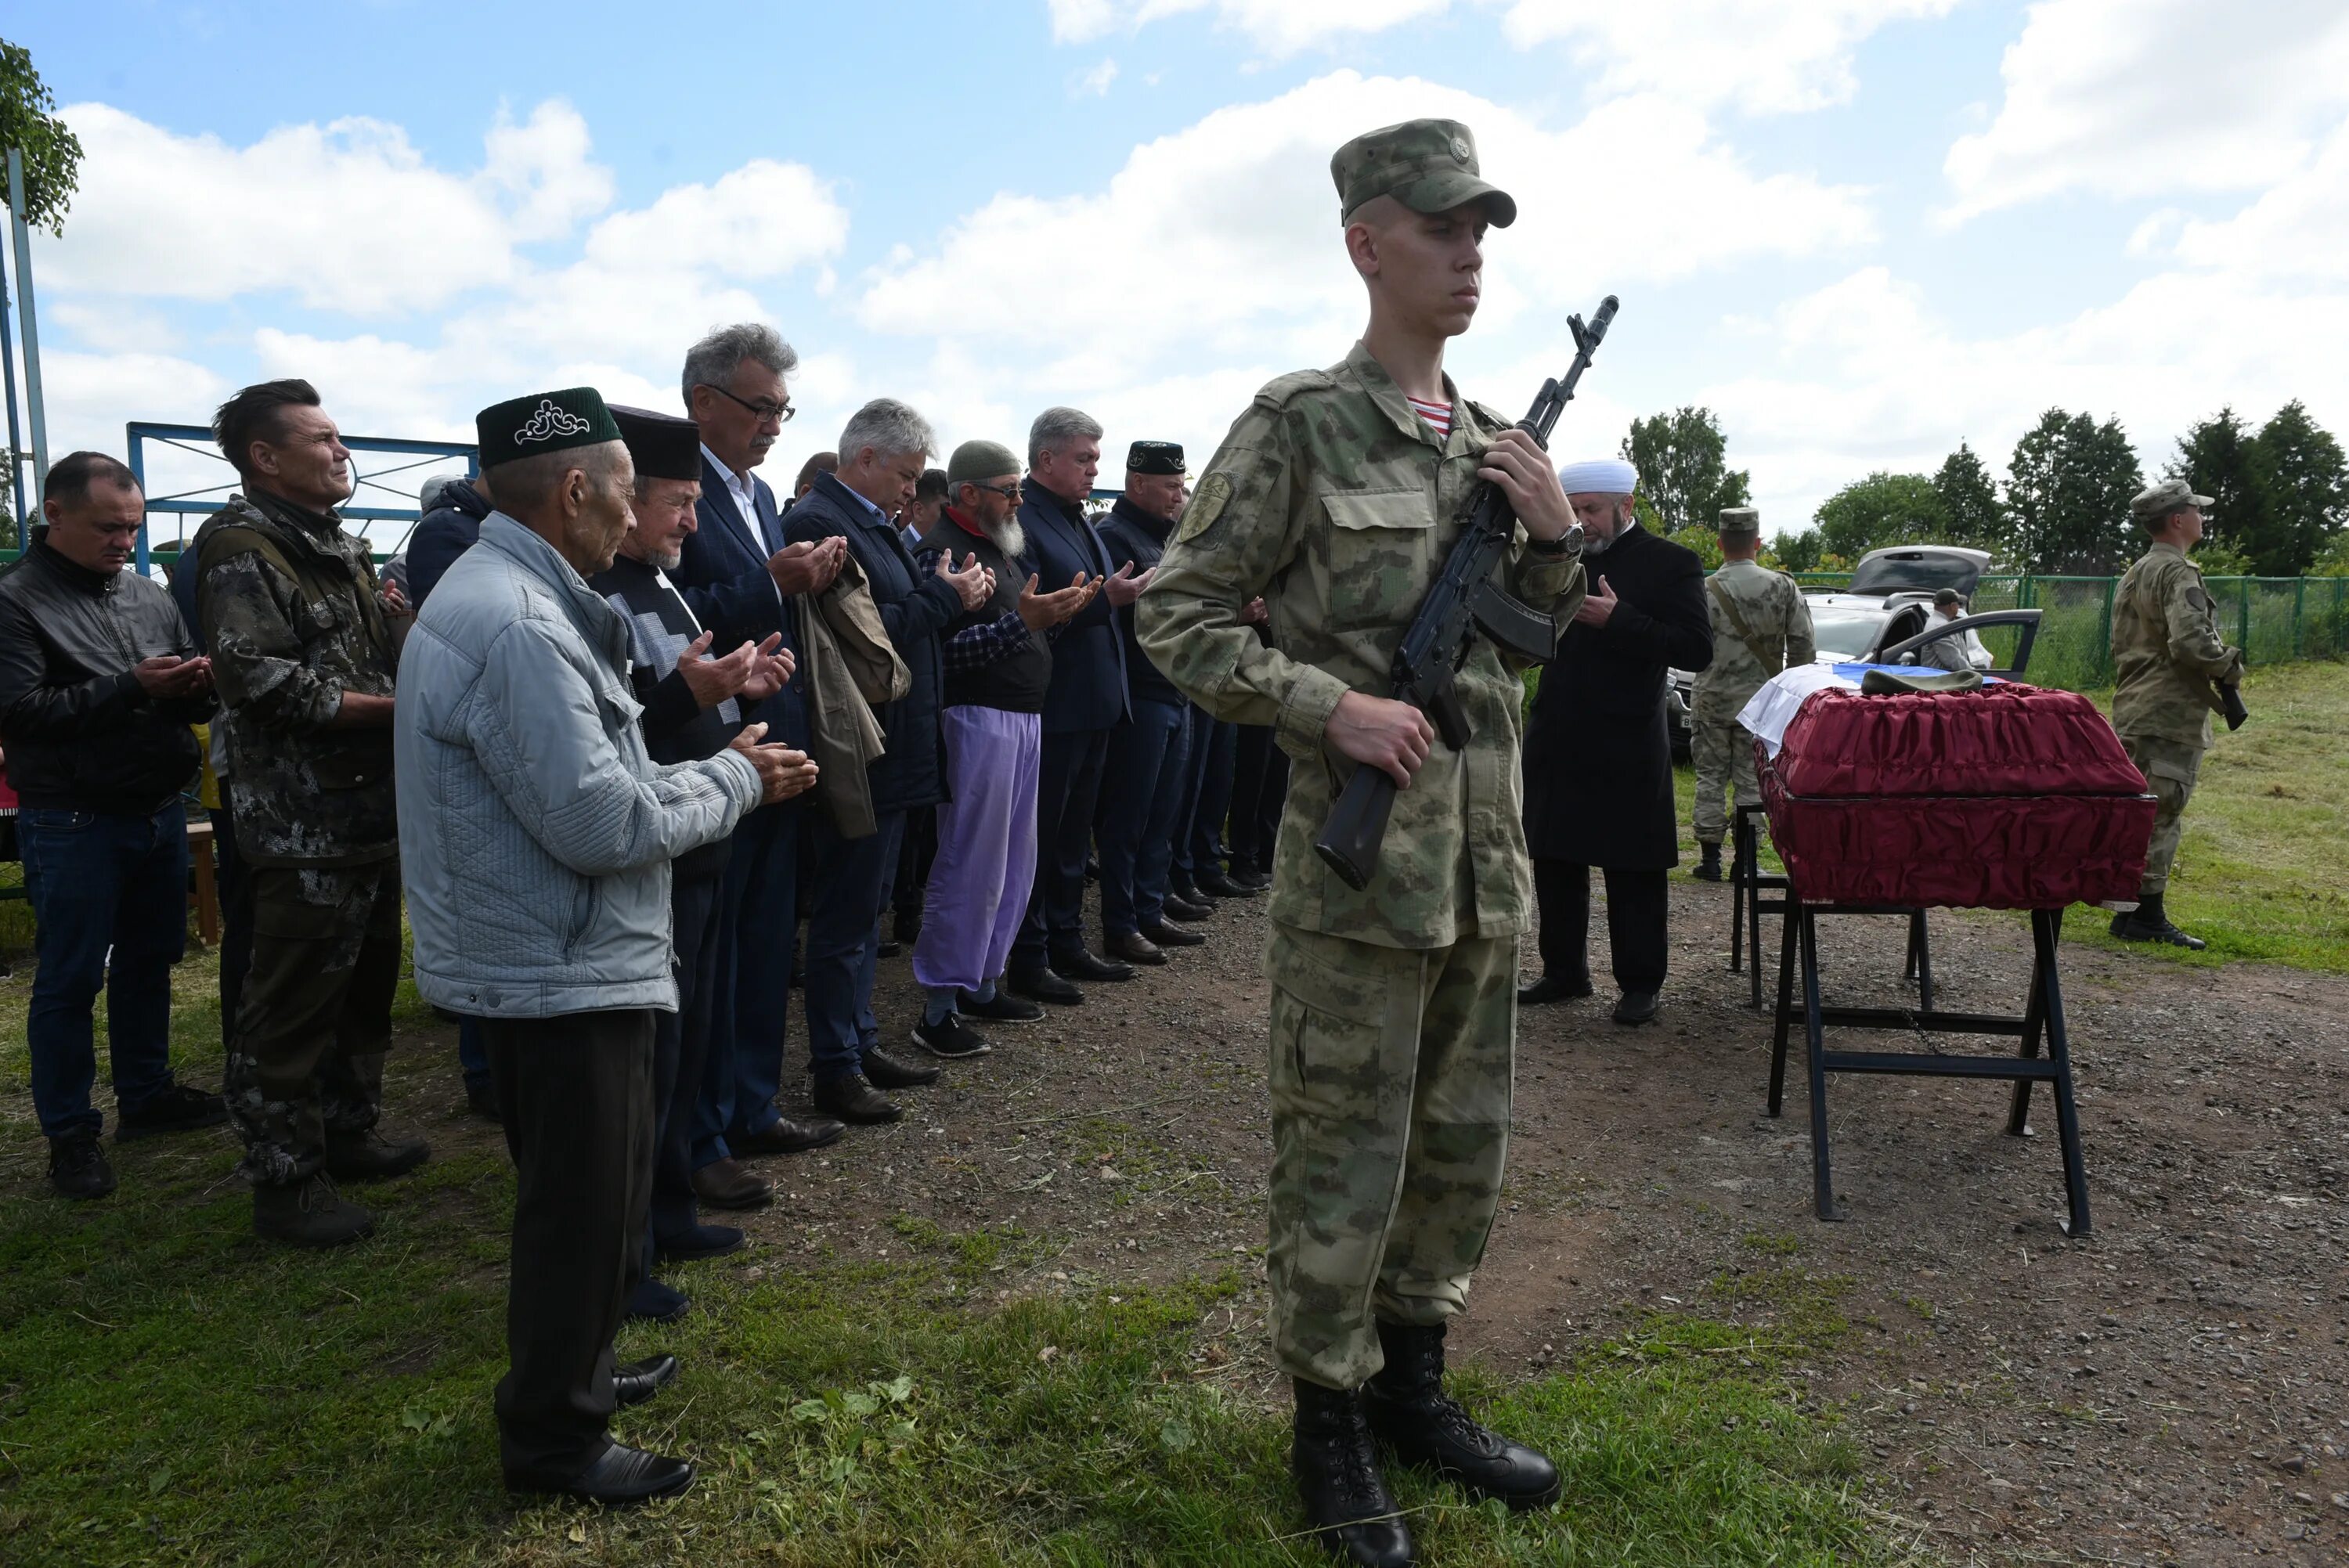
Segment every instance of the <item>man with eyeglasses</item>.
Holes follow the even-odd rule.
[[[701,439],[701,480],[696,528],[681,541],[673,581],[698,623],[729,647],[780,634],[796,666],[791,678],[764,700],[742,705],[741,722],[766,724],[769,740],[805,752],[812,737],[799,624],[805,598],[832,583],[847,554],[842,541],[786,544],[772,490],[755,475],[793,412],[784,378],[798,364],[796,352],[766,323],[743,323],[715,329],[688,350],[681,377],[683,401]],[[702,1093],[695,1117],[692,1188],[703,1206],[751,1209],[772,1202],[773,1183],[740,1163],[744,1157],[801,1151],[832,1142],[845,1130],[829,1118],[802,1122],[781,1115],[775,1103],[781,1078],[790,951],[795,935],[801,798],[754,810],[737,827],[720,890],[721,924]]]

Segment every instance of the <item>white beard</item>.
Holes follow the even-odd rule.
[[[1007,517],[1000,526],[986,530],[987,535],[1008,560],[1024,556],[1026,542],[1024,530],[1016,514]]]

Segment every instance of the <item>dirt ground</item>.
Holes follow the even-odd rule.
[[[2091,1239],[2067,1239],[2053,1111],[2042,1090],[2035,1137],[2005,1136],[2005,1084],[1878,1077],[1830,1080],[1840,1224],[1814,1220],[1799,1035],[1784,1118],[1764,1115],[1770,1029],[1725,966],[1727,890],[1681,878],[1673,886],[1674,968],[1660,1025],[1620,1029],[1599,999],[1526,1011],[1521,1026],[1509,1197],[1455,1344],[1506,1377],[1531,1374],[1659,1309],[1769,1324],[1772,1302],[1719,1283],[1795,1271],[1833,1291],[1851,1328],[1801,1367],[1821,1405],[1841,1411],[1885,1480],[1879,1503],[1952,1563],[2339,1563],[2349,1538],[2349,1363],[2341,1197],[2349,1149],[2349,982],[2277,969],[2194,970],[2074,946],[2063,957],[2095,1223]],[[812,1156],[763,1163],[783,1189],[734,1267],[788,1268],[795,1253],[900,1253],[928,1222],[949,1233],[1011,1225],[1053,1244],[1007,1253],[1000,1295],[1154,1282],[1232,1266],[1247,1286],[1203,1339],[1201,1373],[1274,1397],[1262,1332],[1263,929],[1262,900],[1221,905],[1206,945],[1030,1026],[991,1026],[995,1052],[905,1098],[913,1114]],[[2030,940],[2023,916],[1936,914],[1932,925],[1942,1006],[1961,1011],[2020,1012]],[[1903,933],[1895,922],[1855,919],[1822,925],[1828,997],[1863,1004],[1898,999]],[[919,1005],[903,956],[884,961],[879,1006],[886,1037],[901,1045]]]

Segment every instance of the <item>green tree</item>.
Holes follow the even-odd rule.
[[[2339,441],[2311,418],[2303,404],[2295,398],[2271,418],[2250,444],[2249,462],[2260,522],[2257,533],[2248,540],[2229,539],[2249,555],[2261,575],[2299,575],[2320,553],[2349,518],[2349,467]]]
[[[25,164],[26,201],[28,222],[59,234],[76,185],[82,150],[77,138],[54,113],[54,98],[38,74],[26,49],[0,39],[0,157],[10,146],[23,150]]]
[[[1952,543],[2002,552],[2010,546],[2010,517],[1988,469],[1964,442],[1948,458],[1931,481],[1940,503],[1943,522],[1943,539]]]
[[[1854,558],[1878,547],[1929,542],[1944,538],[1948,519],[1934,482],[1922,475],[1877,472],[1839,490],[1820,506],[1816,518],[1823,552]]]
[[[2206,511],[2206,547],[2222,545],[2249,555],[2266,531],[2252,460],[2255,438],[2249,427],[2230,407],[2190,427],[2179,439],[2176,455],[2164,470],[2164,478],[2185,480],[2196,492],[2210,495],[2213,504]]]
[[[2027,572],[2109,575],[2136,552],[2128,510],[2131,498],[2144,488],[2142,471],[2127,436],[2116,418],[2098,424],[2091,416],[2051,408],[2018,443],[2010,468],[2008,500],[2016,519],[2016,564]]]
[[[1677,410],[1634,421],[1619,452],[1638,469],[1640,494],[1651,503],[1661,525],[1657,531],[1669,535],[1692,526],[1713,528],[1722,509],[1750,504],[1749,475],[1744,471],[1731,471],[1725,468],[1725,439],[1717,418],[1709,409],[1687,406]]]
[[[1698,555],[1704,568],[1709,572],[1721,566],[1724,558],[1719,543],[1718,530],[1714,528],[1692,526],[1675,531],[1668,536],[1671,542],[1684,546]]]
[[[1772,542],[1771,548],[1784,570],[1797,573],[1817,571],[1824,551],[1819,530],[1815,527],[1795,532],[1779,534]]]

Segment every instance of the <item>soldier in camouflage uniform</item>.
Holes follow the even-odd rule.
[[[244,1142],[258,1233],[293,1245],[321,1246],[356,1239],[372,1228],[372,1215],[338,1197],[333,1181],[379,1179],[412,1170],[429,1152],[422,1140],[388,1141],[377,1129],[390,1007],[400,965],[400,891],[390,734],[395,654],[367,545],[343,531],[334,510],[352,490],[347,451],[307,382],[280,381],[245,388],[219,410],[214,433],[242,478],[242,491],[200,530],[198,605],[223,707],[232,766],[228,780],[239,851],[253,868],[254,946],[227,1054],[223,1096]]]
[[[2202,757],[2212,742],[2211,713],[2223,710],[2219,687],[2240,680],[2243,653],[2225,645],[2219,629],[2216,606],[2188,552],[2204,534],[2203,509],[2211,498],[2194,494],[2186,481],[2172,479],[2134,497],[2131,515],[2152,537],[2149,551],[2129,568],[2116,589],[2112,612],[2112,651],[2116,678],[2112,717],[2114,727],[2156,797],[2158,810],[2137,910],[2115,915],[2110,934],[2124,940],[2158,942],[2199,951],[2207,944],[2172,924],[2164,908],[2167,882],[2179,844],[2182,814],[2193,792]]]
[[[1723,806],[1724,789],[1732,785],[1739,808],[1760,803],[1751,734],[1737,722],[1737,717],[1762,685],[1790,665],[1808,665],[1816,653],[1809,608],[1790,575],[1759,566],[1760,522],[1755,508],[1731,508],[1719,512],[1718,535],[1724,562],[1705,583],[1714,655],[1712,664],[1696,676],[1690,726],[1695,777],[1694,830],[1702,856],[1693,876],[1715,882],[1722,878],[1721,848],[1729,826]]]
[[[1521,1508],[1555,1500],[1557,1473],[1547,1459],[1477,1426],[1442,1392],[1443,1339],[1485,1246],[1502,1179],[1511,1092],[1516,954],[1533,895],[1520,814],[1521,672],[1481,640],[1456,677],[1475,736],[1464,753],[1439,747],[1423,714],[1383,696],[1395,645],[1447,558],[1481,475],[1506,491],[1526,531],[1506,571],[1507,587],[1537,610],[1570,614],[1581,591],[1570,510],[1539,447],[1497,413],[1460,397],[1442,370],[1443,348],[1474,316],[1485,224],[1511,222],[1515,201],[1480,179],[1468,129],[1450,121],[1417,120],[1357,138],[1332,160],[1350,256],[1371,295],[1370,329],[1340,365],[1278,377],[1257,394],[1208,465],[1136,616],[1142,647],[1184,692],[1219,719],[1269,727],[1296,764],[1278,843],[1270,906],[1272,1169],[1268,1265],[1276,1357],[1296,1383],[1295,1477],[1324,1545],[1361,1563],[1411,1563],[1412,1546],[1378,1470],[1372,1431],[1400,1456]],[[1357,766],[1380,766],[1403,784],[1369,887],[1352,892],[1316,859],[1309,843]],[[1268,609],[1268,646],[1244,614],[1259,595]]]

